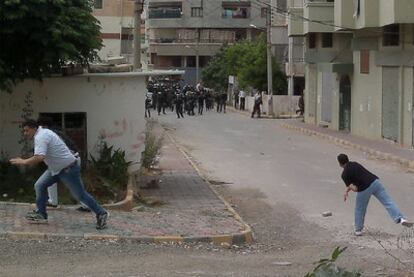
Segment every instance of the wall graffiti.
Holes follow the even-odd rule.
[[[121,137],[125,135],[128,129],[128,125],[125,118],[124,118],[120,121],[116,120],[113,122],[113,126],[108,130],[109,129],[101,129],[100,133],[103,139],[110,139],[117,138]]]

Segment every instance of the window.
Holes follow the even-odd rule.
[[[360,0],[354,0],[354,15],[353,13],[354,18],[358,17],[360,13]]]
[[[94,0],[94,9],[102,9],[103,7],[103,0]]]
[[[263,18],[267,18],[268,10],[268,8],[261,8],[261,17]]]
[[[148,18],[153,19],[160,18],[158,19],[167,18],[181,18],[182,14],[182,10],[181,3],[173,4],[175,3],[169,4],[160,3],[159,5],[155,2],[152,6],[150,2],[150,5],[148,9]]]
[[[192,7],[191,10],[191,16],[194,17],[203,17],[203,9],[200,7]]]
[[[128,28],[122,27],[121,32],[121,54],[132,54],[133,52],[133,28]]]
[[[332,48],[333,46],[333,34],[331,33],[322,33],[322,48]]]
[[[250,18],[250,8],[248,7],[225,7],[223,11],[223,18],[235,18],[233,19],[239,18],[241,19]]]
[[[369,54],[369,50],[361,50],[360,53],[360,73],[363,74],[369,74],[369,65],[370,61]]]
[[[250,18],[251,2],[249,1],[237,0],[239,1],[223,1],[222,4],[222,9],[223,7],[222,13],[222,17],[225,18],[243,19]]]
[[[311,49],[316,48],[316,34],[314,33],[309,33],[308,38],[308,48]]]
[[[393,24],[391,25],[385,26],[383,29],[383,46],[398,46],[399,44],[399,36],[400,38],[399,29],[399,25],[397,24]]]

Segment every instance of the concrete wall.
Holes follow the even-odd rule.
[[[20,136],[20,127],[22,110],[25,106],[24,98],[28,91],[32,92],[33,106],[33,118],[37,118],[40,112],[85,112],[87,117],[87,146],[90,153],[95,154],[97,144],[100,136],[110,145],[114,145],[114,147],[124,149],[128,160],[139,162],[144,145],[144,138],[146,122],[144,118],[144,102],[146,89],[145,80],[145,75],[134,74],[107,74],[71,77],[65,78],[47,78],[42,83],[35,81],[26,81],[18,85],[11,94],[0,91],[0,150],[14,156],[19,154],[21,147],[18,143]]]
[[[273,112],[275,117],[292,117],[296,116],[296,111],[298,108],[298,104],[299,96],[283,95],[273,95]],[[268,104],[268,96],[264,94],[262,99],[263,103],[261,107],[261,112],[267,114],[269,105]],[[254,97],[250,96],[246,96],[246,109],[252,112],[254,105]]]
[[[253,24],[261,28],[265,26],[266,18],[261,17],[261,11],[258,3],[252,2],[250,8],[250,18],[243,19],[225,18],[222,17],[222,13],[223,9],[221,0],[212,0],[204,1],[203,8],[203,17],[191,17],[191,7],[201,7],[201,0],[188,0],[186,1],[182,1],[182,13],[181,18],[176,18],[148,19],[149,28],[224,28],[252,28],[248,25]],[[151,0],[151,3],[164,2],[170,2],[163,0]],[[179,1],[170,1],[174,3]],[[265,0],[264,2],[270,2]]]

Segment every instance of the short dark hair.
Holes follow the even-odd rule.
[[[34,128],[38,128],[39,127],[39,123],[35,120],[31,119],[27,119],[27,120],[23,122],[21,126],[24,127]]]
[[[51,128],[53,124],[53,121],[51,117],[44,116],[40,116],[38,120],[38,124],[43,127],[46,127]]]
[[[337,158],[338,162],[342,165],[343,165],[349,162],[348,156],[345,154],[342,153],[338,155]]]

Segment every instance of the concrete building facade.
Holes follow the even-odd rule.
[[[124,56],[129,63],[133,63],[133,45],[134,11],[134,5],[135,1],[125,0],[119,0],[115,1],[111,0],[94,0],[93,14],[99,21],[102,27],[101,31],[103,43],[103,47],[98,54],[100,59],[104,61],[111,57],[115,57]],[[145,35],[145,16],[142,14],[141,25],[141,63],[144,65],[148,64],[146,50],[147,46],[148,47]]]
[[[257,1],[235,1],[211,0],[207,1],[199,0],[149,0],[146,9],[147,32],[149,37],[149,46],[148,51],[151,67],[158,69],[169,69],[174,68],[183,69],[187,72],[184,76],[185,82],[196,84],[197,75],[200,81],[202,68],[208,63],[209,59],[217,53],[224,44],[231,44],[241,40],[250,40],[266,29],[266,17],[270,2],[269,0],[263,0],[264,4]]]
[[[89,155],[97,155],[97,146],[104,141],[116,149],[120,148],[125,151],[127,160],[132,162],[132,168],[138,169],[141,159],[141,153],[144,149],[146,126],[147,121],[144,117],[147,79],[151,76],[171,76],[182,75],[184,72],[174,71],[153,71],[146,72],[107,73],[75,75],[70,77],[58,77],[46,78],[41,82],[34,80],[26,80],[15,87],[12,93],[0,92],[0,153],[8,157],[19,156],[22,145],[21,124],[25,117],[36,119],[40,117],[46,117],[51,119],[54,126],[59,128],[72,139],[80,151],[83,160],[90,159]]]
[[[302,8],[289,9],[293,15],[289,23],[290,34],[303,34],[305,38],[305,74],[306,78],[305,101],[305,121],[312,124],[323,125],[336,130],[341,130],[371,139],[388,140],[410,148],[414,145],[413,132],[414,119],[412,110],[414,87],[414,8],[410,0],[334,0],[305,0]]]

